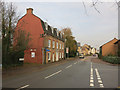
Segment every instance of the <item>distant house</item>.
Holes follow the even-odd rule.
[[[96,48],[92,48],[91,51],[92,54],[95,54],[96,52]]]
[[[82,51],[84,55],[90,55],[91,53],[91,49],[90,45],[84,44],[82,47]]]
[[[113,55],[117,55],[116,50],[115,44],[113,43],[115,43],[119,40],[115,38],[114,39],[106,43],[100,47],[100,53],[102,56]]]
[[[21,19],[20,18],[17,24],[15,32],[19,31],[17,30],[21,30],[25,31],[25,32],[30,34],[31,41],[28,43],[31,45],[28,49],[24,51],[24,62],[33,63],[42,63],[40,64],[51,62],[58,61],[64,58],[64,41],[63,34],[56,29],[58,28],[53,28],[53,27],[49,25],[41,19],[35,15],[33,13],[33,9],[28,7],[27,12]]]

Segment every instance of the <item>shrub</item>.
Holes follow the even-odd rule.
[[[106,56],[102,57],[103,60],[104,61],[114,64],[120,64],[120,57],[114,56]]]

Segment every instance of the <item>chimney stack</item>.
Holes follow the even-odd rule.
[[[33,14],[33,9],[32,8],[28,8],[27,10],[27,14]]]

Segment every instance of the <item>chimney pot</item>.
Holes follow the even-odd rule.
[[[27,14],[33,14],[33,9],[32,8],[28,8],[27,10]]]

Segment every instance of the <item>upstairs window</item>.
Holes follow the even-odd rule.
[[[56,44],[57,50],[58,48],[58,41]]]
[[[55,48],[55,41],[53,41],[53,48]]]
[[[48,25],[45,21],[45,29],[48,30]]]
[[[61,42],[59,47],[60,47],[61,50]]]
[[[51,45],[51,40],[48,40],[48,46],[50,49]]]
[[[53,34],[54,33],[53,28],[54,27],[51,27],[52,33]]]
[[[62,49],[64,49],[64,45],[62,43]]]

